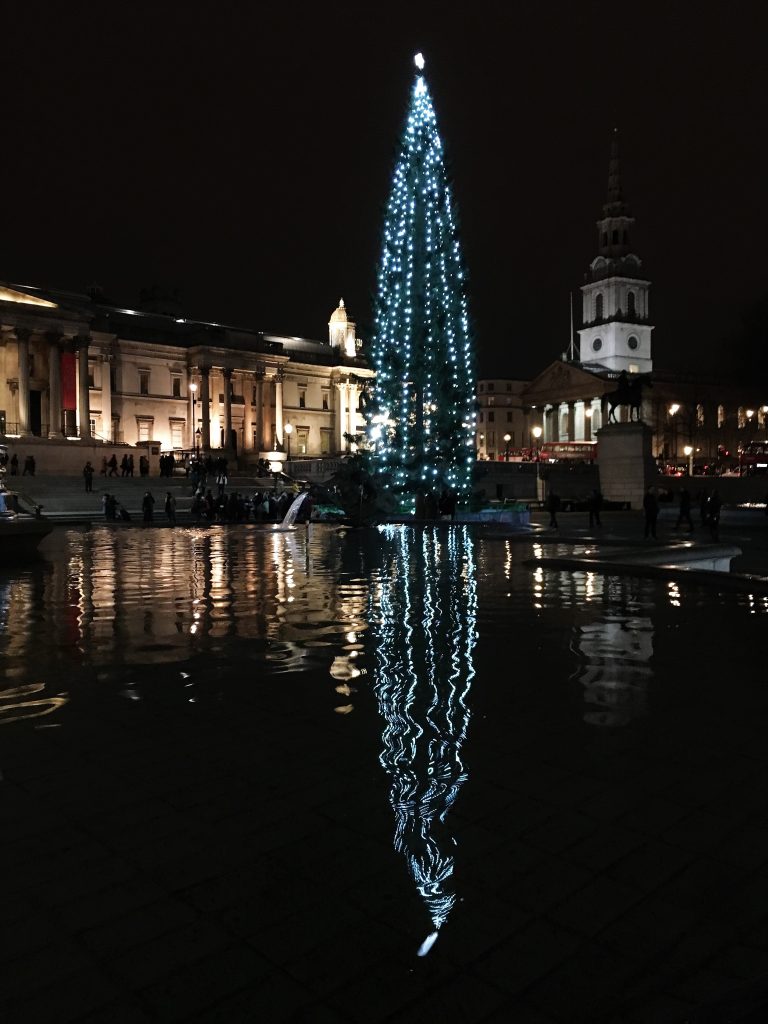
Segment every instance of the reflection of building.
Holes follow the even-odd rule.
[[[155,296],[146,298],[141,309],[124,309],[108,302],[95,290],[86,295],[0,284],[0,434],[57,439],[82,438],[134,444],[155,441],[164,449],[223,448],[257,458],[284,440],[284,423],[292,422],[292,454],[317,456],[347,451],[350,437],[361,430],[360,398],[364,387],[372,377],[343,301],[331,316],[327,343],[190,320]]]
[[[396,820],[394,848],[405,856],[412,877],[432,919],[434,930],[420,951],[426,953],[457,900],[451,880],[454,868],[453,841],[445,831],[446,817],[467,775],[460,757],[469,719],[467,699],[473,677],[477,606],[474,543],[466,527],[445,533],[435,530],[416,531],[408,528],[390,528],[384,533],[387,542],[378,593],[375,691],[385,724],[380,762],[391,778],[390,797]]]

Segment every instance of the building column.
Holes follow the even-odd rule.
[[[48,361],[49,367],[49,408],[48,413],[49,423],[48,437],[54,439],[62,436],[61,374],[59,336],[53,331],[46,336],[49,343]]]
[[[345,403],[345,395],[349,386],[344,383],[337,383],[338,397],[337,422],[339,431],[338,438],[338,451],[342,454],[345,450],[345,440],[344,435],[346,431],[347,422],[348,418]]]
[[[259,452],[266,451],[264,444],[264,378],[265,374],[263,369],[258,369],[255,374],[256,400],[256,448]]]
[[[210,368],[206,367],[200,367],[200,394],[202,429],[202,440],[201,447],[203,453],[209,452],[211,447],[210,424]]]
[[[284,377],[281,369],[278,369],[274,377],[275,397],[275,427],[276,443],[282,446],[284,441],[283,432],[283,383]]]
[[[232,398],[231,393],[232,371],[228,368],[224,368],[222,372],[223,380],[224,402],[224,448],[229,449],[231,445],[232,423]]]
[[[89,341],[87,337],[82,336],[77,339],[78,349],[78,401],[79,435],[81,439],[91,439],[88,370],[88,355]]]
[[[348,433],[351,435],[357,435],[357,414],[358,392],[358,386],[355,384],[349,384],[349,424]]]
[[[18,361],[18,432],[23,438],[30,434],[29,416],[30,401],[29,352],[29,343],[30,331],[24,328],[17,328],[15,332],[17,341]]]
[[[101,372],[101,412],[104,436],[107,441],[112,441],[112,403],[111,380],[111,367],[112,357],[110,353],[102,353]]]
[[[542,412],[542,429],[541,442],[551,441],[550,432],[550,405],[544,405]]]
[[[249,373],[242,373],[242,391],[244,403],[243,420],[243,451],[249,451],[253,450],[253,408],[252,404],[253,392],[252,379]]]
[[[567,402],[567,416],[566,420],[567,424],[568,441],[572,442],[576,440],[575,433],[575,407],[574,402]]]

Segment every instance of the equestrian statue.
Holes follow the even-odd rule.
[[[617,382],[617,389],[611,393],[606,393],[604,397],[609,407],[608,418],[608,423],[617,423],[616,408],[622,406],[629,406],[629,421],[641,422],[642,390],[644,386],[651,386],[651,381],[636,374],[629,375],[622,369]]]

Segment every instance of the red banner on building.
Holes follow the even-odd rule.
[[[76,365],[76,354],[72,352],[62,352],[60,356],[61,384],[61,394],[62,410],[75,410],[77,406]]]

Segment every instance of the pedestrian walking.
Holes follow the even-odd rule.
[[[176,525],[176,500],[171,492],[168,492],[165,500],[165,511],[167,519],[171,525]]]
[[[550,491],[546,504],[546,511],[548,511],[550,516],[549,525],[550,528],[559,529],[557,518],[557,513],[561,507],[561,499],[554,491]]]
[[[645,529],[644,536],[646,539],[650,536],[655,539],[657,535],[656,532],[656,527],[659,511],[658,499],[654,487],[649,487],[646,492],[643,501],[643,506],[645,517]]]
[[[707,507],[707,521],[712,539],[716,543],[719,539],[719,525],[722,503],[718,490],[715,489],[709,499]]]
[[[108,461],[109,470],[108,477],[117,477],[118,473],[118,463],[116,455],[115,456],[114,452]]]
[[[147,524],[151,523],[153,519],[153,512],[155,501],[150,491],[148,489],[143,496],[142,503],[143,521]]]
[[[679,511],[678,518],[675,525],[675,529],[679,528],[683,522],[687,522],[690,533],[694,531],[694,525],[691,516],[691,496],[687,488],[683,488],[680,493],[679,498]]]
[[[94,473],[94,469],[90,461],[87,461],[83,470],[83,474],[85,485],[85,493],[91,493]]]
[[[589,528],[591,529],[595,526],[601,527],[600,513],[603,505],[603,497],[599,489],[594,489],[588,501],[589,521]]]

